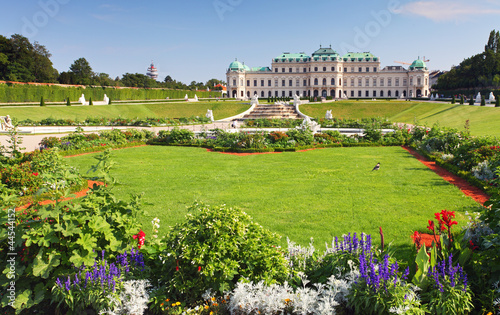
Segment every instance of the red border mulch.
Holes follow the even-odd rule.
[[[281,152],[263,152],[249,153],[245,153],[227,152],[215,151],[212,149],[207,149],[209,148],[205,149],[209,152],[216,152],[222,154],[234,155],[239,156],[257,155],[262,154],[270,154],[283,153]]]
[[[58,201],[63,201],[70,200],[75,198],[79,198],[85,196],[86,196],[87,192],[92,188],[94,184],[98,185],[104,185],[104,183],[102,182],[88,180],[88,188],[78,192],[72,193],[76,196],[74,198],[70,197],[71,198],[65,198]],[[45,200],[38,203],[40,205],[45,205],[50,204],[56,202],[53,200]],[[32,204],[29,204],[19,207],[16,208],[16,211],[23,210],[29,207]]]
[[[459,188],[464,194],[472,198],[476,201],[482,204],[489,200],[490,196],[488,195],[480,189],[470,184],[465,180],[458,176],[448,171],[434,162],[427,159],[414,150],[410,148],[406,147],[401,147],[406,150],[421,162],[440,176],[445,180]]]

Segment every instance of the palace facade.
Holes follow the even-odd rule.
[[[267,67],[257,67],[251,68],[237,60],[231,63],[227,71],[227,86],[228,96],[241,99],[257,95],[262,98],[269,97],[293,97],[293,95],[318,97],[349,98],[386,98],[429,97],[429,72],[424,60],[417,59],[406,69],[402,66],[387,66],[381,70],[379,58],[368,52],[360,53],[347,53],[342,57],[330,47],[325,49],[321,47],[310,56],[304,53],[293,54],[286,52],[273,59],[271,68]]]

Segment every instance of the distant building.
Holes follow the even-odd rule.
[[[436,70],[435,71],[431,71],[429,74],[430,85],[429,85],[431,89],[436,83],[437,85],[438,80],[440,76],[446,73],[446,71],[442,71]]]
[[[401,66],[387,66],[381,70],[379,58],[368,52],[360,53],[347,53],[343,57],[331,48],[320,48],[310,56],[304,53],[293,54],[288,52],[283,53],[272,60],[272,68],[266,67],[257,67],[251,68],[237,60],[231,63],[227,71],[227,89],[229,97],[242,98],[250,98],[253,94],[262,97],[290,97],[294,95],[305,96],[342,98],[346,97],[361,98],[393,98],[416,97],[429,97],[429,72],[424,60],[417,59],[406,69]]]
[[[156,67],[154,66],[153,61],[150,66],[147,70],[147,71],[146,75],[152,79],[156,80],[158,77],[158,71]]]

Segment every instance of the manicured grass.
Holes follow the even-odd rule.
[[[424,125],[431,126],[437,123],[438,125],[464,130],[465,121],[469,119],[470,130],[473,135],[480,136],[500,136],[500,108],[451,104],[421,103],[389,118],[392,121],[402,122],[414,124],[416,120],[418,125]]]
[[[146,234],[151,234],[150,221],[156,216],[161,219],[161,229],[166,232],[167,226],[183,221],[186,213],[186,207],[197,201],[213,204],[225,204],[243,209],[258,223],[283,236],[283,246],[288,238],[305,246],[313,236],[317,248],[324,249],[325,242],[331,242],[332,237],[351,232],[363,232],[372,234],[375,241],[379,243],[379,226],[384,230],[386,243],[392,242],[399,252],[398,256],[406,257],[411,247],[410,236],[414,230],[424,231],[428,219],[433,219],[434,213],[444,209],[456,211],[459,225],[465,225],[464,212],[478,206],[471,198],[465,197],[459,189],[446,182],[400,147],[354,148],[323,149],[304,152],[238,156],[209,152],[202,148],[168,147],[147,146],[113,151],[112,156],[117,165],[111,173],[122,183],[113,189],[120,199],[127,199],[130,193],[144,193],[144,207],[148,213],[142,220]],[[95,161],[92,154],[67,159],[68,163],[79,168],[84,174]],[[376,162],[381,162],[381,170],[371,171]]]
[[[332,110],[333,117],[340,118],[349,118],[356,119],[372,117],[383,117],[388,118],[400,113],[401,112],[415,106],[415,102],[395,101],[379,101],[363,100],[355,101],[345,100],[347,101],[342,101],[326,103],[321,103],[305,104],[300,106],[301,112],[312,117],[318,118],[324,118],[327,110]]]
[[[107,105],[83,106],[50,106],[42,107],[38,106],[30,107],[0,107],[0,116],[9,115],[19,121],[27,119],[38,121],[45,118],[70,119],[82,121],[88,117],[123,118],[176,118],[196,116],[204,117],[208,109],[212,109],[215,119],[220,119],[230,117],[245,111],[250,107],[249,103],[230,101],[217,101],[188,102],[142,103]]]
[[[303,113],[310,116],[324,118],[326,111],[331,109],[334,117],[358,119],[368,117],[383,117],[393,122],[423,125],[431,127],[435,124],[445,127],[455,128],[459,130],[464,130],[465,121],[469,119],[471,134],[477,136],[500,136],[500,108],[473,106],[441,103],[392,101],[339,101],[339,102],[320,104],[309,104],[301,105],[300,108]]]

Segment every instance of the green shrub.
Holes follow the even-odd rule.
[[[221,294],[225,291],[233,289],[238,281],[244,279],[257,282],[261,280],[268,284],[285,281],[288,274],[287,263],[278,246],[279,237],[252,221],[250,217],[239,209],[230,208],[225,206],[210,206],[196,203],[189,208],[190,213],[186,217],[186,222],[176,225],[165,237],[166,250],[162,257],[165,262],[161,271],[158,275],[162,283],[169,284],[164,288],[167,298],[180,300],[188,303],[202,299],[201,295],[209,288]]]
[[[45,106],[45,104],[43,96],[42,95],[40,102],[40,106]]]
[[[92,97],[90,97],[89,102],[89,106],[93,105]]]
[[[71,104],[69,98],[68,98],[66,102],[66,106],[71,106]]]
[[[455,104],[456,102],[455,96],[453,95],[452,97],[451,104]]]
[[[482,106],[486,106],[485,98],[486,97],[482,96],[480,105]]]
[[[471,95],[469,99],[469,105],[474,105],[475,102],[474,101],[473,95]]]

